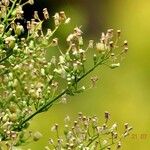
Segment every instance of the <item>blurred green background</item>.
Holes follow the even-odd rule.
[[[92,73],[95,74],[100,78],[96,87],[70,99],[69,104],[60,104],[55,106],[46,113],[41,114],[33,119],[31,129],[35,131],[39,131],[43,133],[43,137],[40,141],[26,145],[25,149],[30,148],[34,150],[42,150],[48,144],[48,140],[51,135],[50,127],[56,122],[59,124],[63,124],[65,116],[68,115],[74,118],[79,111],[83,112],[84,114],[95,115],[102,118],[105,110],[111,112],[111,120],[118,123],[119,126],[123,126],[124,122],[129,122],[134,128],[133,134],[124,142],[122,150],[150,150],[150,61],[150,0],[92,0],[94,1],[87,0],[73,1],[75,0],[38,0],[37,2],[39,7],[48,7],[51,13],[50,12],[51,17],[56,11],[65,10],[67,15],[72,18],[72,23],[66,27],[64,27],[64,31],[57,34],[64,36],[66,32],[70,32],[76,25],[78,26],[82,25],[82,29],[84,32],[84,36],[87,40],[93,38],[98,40],[102,31],[105,31],[110,28],[122,30],[123,38],[127,39],[129,43],[129,53],[119,69],[113,70],[104,67],[100,68]],[[143,139],[143,135],[147,136]],[[90,79],[88,77],[85,81]]]

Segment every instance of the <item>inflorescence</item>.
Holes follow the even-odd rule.
[[[113,69],[120,66],[120,62],[122,58],[126,53],[128,49],[128,44],[126,40],[122,45],[120,41],[121,35],[121,31],[114,32],[114,29],[109,29],[106,33],[102,33],[100,40],[97,42],[90,40],[86,49],[82,35],[82,31],[80,27],[75,27],[72,33],[70,33],[66,39],[66,45],[69,47],[65,50],[61,50],[59,46],[60,37],[55,37],[55,33],[61,25],[70,23],[70,18],[66,17],[64,10],[53,15],[54,29],[48,28],[46,33],[44,33],[42,25],[45,20],[51,19],[48,12],[47,8],[43,8],[43,14],[44,20],[41,20],[37,11],[34,12],[33,17],[30,21],[27,21],[26,26],[22,25],[21,23],[24,18],[23,15],[24,14],[23,7],[28,4],[34,4],[34,0],[29,0],[23,3],[21,0],[1,0],[0,3],[0,79],[1,83],[0,88],[0,93],[1,97],[0,102],[0,141],[5,141],[12,140],[14,145],[18,145],[25,141],[19,139],[23,139],[24,129],[28,128],[31,119],[36,115],[47,110],[56,103],[61,102],[66,102],[68,95],[74,95],[82,92],[87,88],[83,85],[79,87],[78,83],[96,68],[101,65],[106,65]],[[50,59],[46,59],[47,52],[55,47],[60,53],[59,57],[54,56]],[[93,64],[91,68],[87,69],[88,56],[87,54],[89,50],[93,52]],[[91,77],[92,85],[93,87],[98,79],[97,77]],[[60,86],[62,81],[63,81],[65,87]]]
[[[56,124],[50,129],[57,134],[55,139],[49,139],[49,146],[45,146],[45,150],[50,150],[50,148],[56,150],[106,150],[117,149],[121,148],[122,144],[122,140],[129,135],[132,129],[132,127],[127,123],[124,124],[124,129],[123,133],[119,133],[118,130],[118,126],[116,123],[112,124],[112,125],[108,122],[110,118],[110,114],[106,111],[105,114],[104,123],[100,124],[99,122],[99,118],[96,116],[91,117],[83,115],[84,114],[80,113],[79,114],[77,118],[74,122],[70,121],[70,117],[68,115],[65,119],[65,125],[62,137],[61,130],[61,126],[60,128],[58,124]]]

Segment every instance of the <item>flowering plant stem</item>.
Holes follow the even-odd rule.
[[[58,95],[51,100],[47,102],[47,103],[42,106],[28,117],[20,123],[18,127],[17,126],[17,130],[21,130],[24,124],[30,120],[31,119],[38,114],[43,112],[45,109],[48,110],[46,109],[52,107],[54,102],[56,101],[65,94],[67,94],[68,88],[67,88]],[[106,57],[100,61],[90,69],[86,72],[79,78],[78,77],[77,83],[80,81],[89,74],[96,68],[104,63],[104,61],[108,59],[108,57]],[[76,84],[75,82],[74,84]]]
[[[6,16],[3,21],[4,25],[5,23],[6,22],[13,11],[15,6],[16,6],[17,0],[15,0],[12,5],[11,8]]]

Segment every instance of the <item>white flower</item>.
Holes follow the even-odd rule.
[[[112,125],[111,130],[116,130],[117,128],[117,124],[116,123]]]
[[[105,145],[109,142],[106,140],[105,140],[101,143],[104,145]]]
[[[59,56],[59,63],[61,64],[65,63],[65,58],[63,56]]]
[[[67,38],[66,41],[68,42],[72,41],[73,37],[74,39],[74,34],[70,34]]]

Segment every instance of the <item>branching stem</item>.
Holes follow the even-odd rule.
[[[64,91],[63,91],[58,95],[51,100],[49,101],[45,104],[32,114],[29,116],[24,120],[20,123],[16,130],[21,130],[23,125],[28,121],[38,114],[42,112],[47,108],[50,108],[53,104],[55,101],[56,101],[65,94],[67,93],[68,89],[67,87]],[[88,75],[89,74],[96,68],[100,65],[102,65],[104,61],[108,59],[107,57],[104,59],[103,59],[95,65],[84,74],[76,81],[78,82]]]

